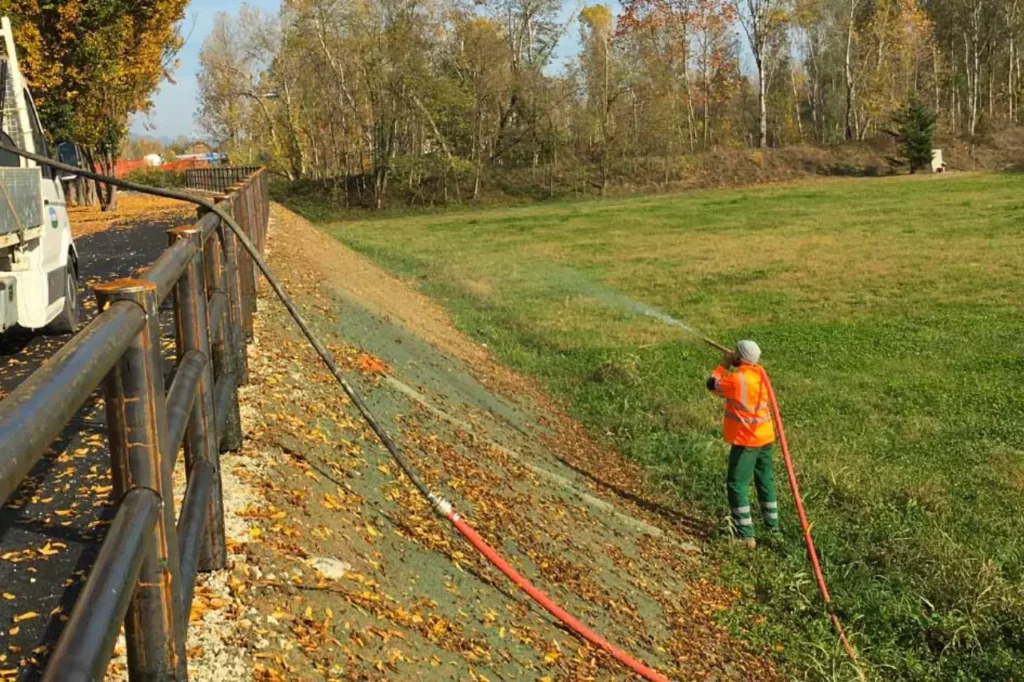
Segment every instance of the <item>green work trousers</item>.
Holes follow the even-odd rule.
[[[731,515],[732,528],[736,536],[746,539],[754,537],[749,491],[751,480],[755,484],[762,517],[767,528],[771,531],[777,531],[779,527],[778,508],[773,477],[772,454],[772,443],[761,447],[731,446],[727,480],[727,489]]]

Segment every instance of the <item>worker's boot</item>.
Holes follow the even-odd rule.
[[[747,548],[752,549],[756,548],[757,545],[756,540],[754,537],[746,538],[737,537],[733,538],[733,544],[741,545]]]

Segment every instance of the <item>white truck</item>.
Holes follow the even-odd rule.
[[[55,170],[0,149],[0,333],[15,326],[31,330],[43,329],[54,334],[74,333],[79,325],[78,282],[78,256],[73,240],[61,179]],[[31,96],[24,83],[16,54],[11,24],[6,16],[0,20],[3,49],[0,59],[0,138],[7,145],[43,156],[51,155]]]

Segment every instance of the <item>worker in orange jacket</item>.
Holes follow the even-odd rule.
[[[727,479],[727,490],[734,536],[749,547],[755,547],[756,543],[751,512],[749,489],[753,479],[763,520],[770,532],[779,532],[779,520],[772,465],[772,445],[775,440],[775,432],[769,407],[768,391],[763,382],[761,369],[758,363],[762,351],[754,341],[744,340],[737,343],[736,350],[724,355],[722,364],[715,369],[707,382],[707,388],[725,400],[724,438],[731,446]]]

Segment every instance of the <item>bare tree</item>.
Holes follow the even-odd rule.
[[[849,141],[859,137],[856,115],[856,82],[853,67],[853,54],[857,12],[862,0],[849,0],[849,9],[846,28],[846,40],[844,56],[844,81],[846,93],[845,112],[845,139]]]
[[[270,74],[280,51],[281,30],[279,17],[243,4],[236,19],[222,13],[217,15],[213,29],[204,42],[200,54],[198,122],[212,138],[232,151],[243,152],[246,145],[258,145],[273,155],[284,158],[287,154],[281,139],[281,124],[274,112],[278,81]],[[292,164],[284,170],[289,179],[295,179],[296,174]],[[266,135],[270,145],[263,145],[256,135]]]
[[[754,58],[758,78],[759,146],[763,148],[768,145],[767,101],[767,90],[776,62],[777,55],[773,49],[779,42],[780,34],[784,34],[789,18],[789,0],[731,0],[739,17],[740,23],[746,36]]]

